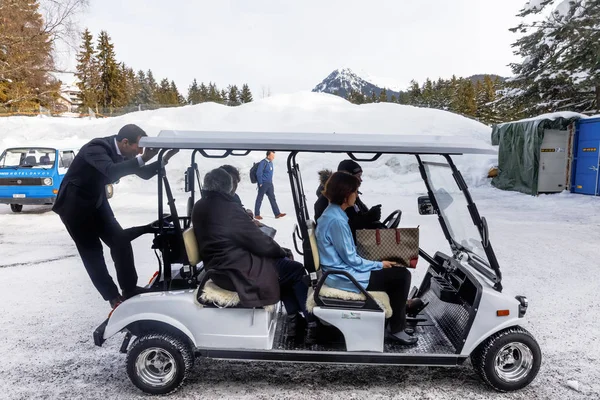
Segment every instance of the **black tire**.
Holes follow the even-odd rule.
[[[134,343],[128,353],[127,360],[127,372],[132,383],[144,392],[150,394],[167,394],[175,391],[180,387],[191,370],[194,362],[194,355],[190,345],[185,341],[170,334],[151,333],[138,338]],[[165,382],[159,381],[166,378]]]
[[[542,357],[539,345],[530,333],[524,329],[517,326],[499,332],[491,336],[476,348],[471,355],[471,361],[475,370],[482,379],[495,390],[502,392],[518,390],[523,388],[533,381],[540,369]],[[496,368],[497,359],[503,358],[504,365],[500,365]],[[512,374],[516,376],[507,376]]]
[[[23,205],[19,204],[10,204],[11,211],[17,213],[21,212],[23,208]]]

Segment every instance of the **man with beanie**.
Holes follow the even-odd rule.
[[[354,237],[357,229],[371,229],[384,227],[380,222],[381,216],[381,205],[374,206],[369,209],[358,196],[355,205],[346,209],[346,213],[348,217],[351,230]],[[315,212],[314,218],[316,222],[327,207],[329,203],[328,199],[321,193],[327,180],[332,172],[328,170],[319,171],[320,179],[319,196],[314,206]],[[355,176],[362,182],[362,168],[357,162],[347,159],[339,163],[337,172],[345,172]]]
[[[257,170],[257,178],[258,192],[255,204],[255,217],[257,220],[261,220],[260,211],[264,195],[266,194],[270,202],[274,214],[276,219],[286,216],[286,213],[281,213],[278,206],[275,198],[273,180],[274,171],[273,162],[275,155],[275,151],[266,151],[266,158],[260,161]]]
[[[292,260],[290,251],[279,246],[271,237],[264,235],[252,221],[234,197],[234,183],[230,174],[224,168],[217,168],[207,173],[204,178],[202,197],[194,206],[192,214],[192,224],[199,248],[199,253],[206,270],[211,271],[211,278],[215,284],[224,289],[237,292],[243,307],[261,307],[274,304],[281,299],[288,315],[287,336],[294,336],[303,314],[309,323],[309,328],[316,328],[316,324],[306,310],[308,286],[302,280],[306,274],[303,265]]]
[[[133,124],[122,126],[117,135],[94,139],[83,146],[75,157],[62,182],[53,209],[60,217],[75,244],[92,282],[104,299],[114,308],[125,299],[134,296],[144,289],[137,287],[137,274],[135,269],[133,253],[130,241],[131,236],[123,230],[114,215],[107,198],[105,186],[116,181],[125,176],[133,174],[147,180],[157,174],[159,166],[157,162],[145,165],[158,153],[158,149],[141,149],[138,144],[141,137],[148,136],[141,128]],[[106,269],[101,240],[110,248],[123,297]],[[163,159],[165,164],[178,150],[170,150]]]

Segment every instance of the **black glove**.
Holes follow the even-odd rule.
[[[368,215],[368,219],[371,221],[379,221],[381,218],[381,204],[374,206],[366,213]]]

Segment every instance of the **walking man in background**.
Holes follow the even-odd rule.
[[[257,170],[257,178],[258,192],[255,204],[255,219],[259,220],[263,219],[260,215],[260,210],[264,195],[266,194],[270,202],[275,218],[280,218],[285,216],[285,213],[281,213],[278,206],[275,198],[273,180],[274,169],[273,165],[273,161],[275,157],[275,151],[266,151],[266,158],[259,163]]]
[[[135,268],[130,236],[124,231],[116,219],[108,202],[105,185],[112,183],[125,176],[134,174],[144,179],[149,179],[158,173],[159,161],[146,165],[159,151],[149,148],[143,149],[138,146],[139,138],[147,136],[141,128],[133,124],[122,126],[117,135],[94,139],[83,146],[74,159],[61,184],[53,209],[60,217],[75,244],[92,282],[104,299],[114,308],[122,301],[145,290],[137,286],[138,277]],[[122,296],[107,270],[101,240],[109,247],[113,259]],[[165,164],[178,150],[171,150],[162,158]]]

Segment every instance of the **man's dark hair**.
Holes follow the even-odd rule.
[[[353,193],[357,191],[360,185],[360,181],[357,177],[346,172],[334,172],[326,182],[323,194],[332,204],[342,205],[347,198]]]
[[[234,181],[234,182],[238,183],[241,181],[241,177],[238,169],[235,167],[231,165],[223,165],[219,168],[221,168],[228,172],[232,177]]]
[[[275,151],[270,150],[269,149],[266,153],[267,158],[271,153],[275,153]]]
[[[127,124],[120,129],[116,137],[116,141],[120,142],[124,139],[128,139],[128,142],[134,144],[138,142],[138,138],[142,137],[146,137],[147,135],[143,129],[138,126],[134,124]]]

